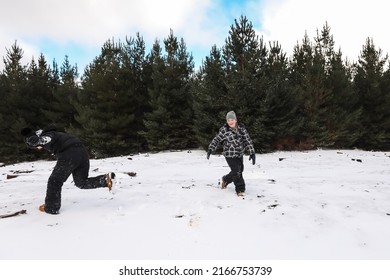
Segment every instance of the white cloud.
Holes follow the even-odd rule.
[[[210,40],[216,37],[211,33],[215,32],[215,28],[209,28],[203,24],[211,21],[206,18],[206,10],[213,6],[211,0],[186,1],[176,0],[157,1],[153,0],[136,1],[118,0],[84,1],[74,0],[62,1],[40,0],[29,1],[15,0],[0,3],[0,9],[7,12],[0,17],[0,25],[3,31],[0,35],[0,41],[6,45],[1,46],[0,53],[1,58],[6,54],[5,48],[11,45],[16,40],[26,42],[21,48],[37,49],[33,45],[38,44],[40,40],[50,40],[62,45],[72,42],[80,45],[84,45],[88,48],[100,46],[110,38],[123,39],[127,36],[134,36],[137,31],[143,36],[146,42],[152,44],[156,38],[161,40],[167,37],[171,28],[177,37],[183,37],[187,44],[193,44],[203,46],[209,45]],[[32,45],[27,47],[27,41]],[[39,50],[35,55],[39,55]]]
[[[187,29],[192,29],[200,24],[204,17],[204,12],[211,4],[211,0],[189,1],[173,0],[157,1],[153,0],[135,1],[120,0],[84,1],[75,0],[61,1],[42,0],[28,1],[17,0],[0,4],[1,10],[12,11],[0,17],[0,25],[10,33],[23,37],[46,37],[58,41],[77,41],[81,43],[94,45],[109,38],[139,32],[146,37],[154,38],[167,35],[170,28],[186,33]],[[195,36],[201,41],[201,36]],[[21,5],[24,9],[18,9]],[[207,32],[207,29],[202,31]]]
[[[265,39],[279,41],[284,51],[291,55],[296,42],[301,43],[306,31],[311,41],[316,35],[317,30],[321,31],[326,21],[331,29],[331,34],[333,35],[336,49],[340,47],[344,57],[348,57],[349,61],[356,61],[368,37],[373,38],[376,48],[382,49],[385,55],[390,49],[390,40],[387,34],[387,26],[389,26],[390,20],[388,16],[388,12],[383,6],[383,1],[379,0],[364,1],[342,0],[344,1],[334,0],[321,1],[301,0],[287,0],[283,1],[267,1],[265,4],[260,16],[262,19],[262,31]]]
[[[321,30],[326,21],[330,27],[337,48],[341,47],[344,57],[356,61],[368,37],[373,38],[375,45],[386,53],[390,50],[390,40],[385,29],[390,23],[382,0],[361,1],[345,0],[341,1],[335,0],[322,1],[314,0],[246,0],[237,1],[209,0],[145,0],[141,1],[129,0],[56,0],[15,0],[0,2],[0,10],[4,12],[0,18],[0,58],[5,57],[7,49],[17,40],[19,46],[24,50],[26,63],[30,61],[33,55],[36,59],[42,51],[50,64],[52,57],[42,45],[44,41],[49,41],[67,50],[67,46],[85,47],[87,53],[91,57],[83,56],[84,60],[91,61],[97,54],[87,51],[101,47],[106,40],[113,38],[122,40],[127,36],[134,36],[138,31],[148,45],[156,39],[164,40],[172,29],[177,37],[184,38],[189,52],[207,55],[213,44],[222,47],[229,34],[230,26],[242,15],[246,15],[266,41],[279,41],[284,51],[291,55],[295,45],[302,40],[306,30],[311,40],[315,37],[317,29]],[[68,56],[78,64],[80,58],[73,56],[69,48]],[[64,55],[56,57],[57,63],[63,59]],[[0,69],[4,68],[1,58]]]

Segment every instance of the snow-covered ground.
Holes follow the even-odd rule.
[[[207,260],[386,260],[390,259],[390,153],[353,150],[319,150],[304,152],[279,152],[257,155],[257,163],[253,166],[246,155],[244,176],[247,186],[247,194],[244,198],[236,197],[233,184],[223,190],[218,187],[218,179],[230,170],[223,156],[213,155],[207,160],[205,151],[196,150],[133,155],[91,161],[90,177],[113,171],[118,175],[113,194],[106,189],[82,190],[75,187],[70,177],[63,187],[61,214],[50,215],[38,211],[38,206],[44,202],[47,180],[56,161],[42,161],[0,166],[0,216],[20,210],[27,210],[26,214],[0,219],[1,245],[0,260]],[[129,176],[128,172],[136,172],[136,176]],[[7,179],[8,175],[18,175],[14,178]]]

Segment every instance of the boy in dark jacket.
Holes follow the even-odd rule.
[[[58,214],[61,206],[61,193],[63,184],[69,177],[72,173],[75,185],[81,189],[108,188],[110,192],[111,190],[115,173],[110,173],[94,177],[88,178],[90,165],[88,153],[79,139],[67,133],[57,131],[54,126],[49,126],[34,132],[31,128],[22,128],[21,133],[24,137],[26,145],[30,148],[39,150],[44,149],[55,155],[58,160],[48,180],[45,203],[39,207],[39,210],[50,214]]]
[[[223,143],[223,154],[231,170],[228,174],[222,177],[221,182],[221,188],[225,189],[229,183],[234,182],[236,192],[238,196],[245,196],[245,182],[242,174],[244,170],[243,157],[244,152],[248,150],[250,155],[248,160],[252,160],[253,166],[255,163],[255,152],[252,141],[244,125],[238,124],[236,115],[234,111],[229,111],[226,116],[226,124],[220,128],[219,132],[211,142],[208,149],[207,158],[208,159],[213,151],[215,151],[220,143]]]

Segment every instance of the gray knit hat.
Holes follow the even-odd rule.
[[[236,115],[234,111],[229,111],[226,116],[226,120],[231,119],[233,119],[237,121],[237,119]]]

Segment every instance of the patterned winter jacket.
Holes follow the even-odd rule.
[[[240,124],[237,124],[237,128],[231,128],[226,124],[220,128],[219,132],[214,138],[211,142],[209,146],[209,150],[214,151],[216,150],[220,143],[223,143],[223,155],[226,157],[242,157],[245,151],[248,150],[250,155],[255,153],[252,141],[244,125]]]

